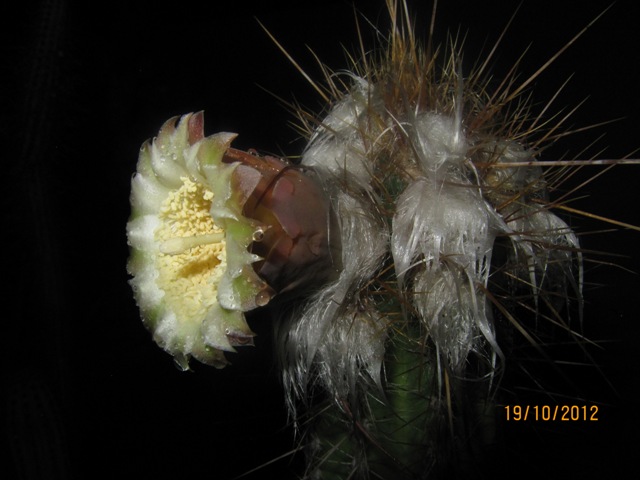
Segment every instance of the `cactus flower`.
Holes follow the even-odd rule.
[[[170,119],[162,127],[157,137],[142,146],[135,175],[132,180],[131,202],[132,214],[127,226],[128,243],[132,249],[127,271],[133,276],[131,284],[145,324],[158,344],[174,356],[181,368],[188,368],[189,357],[220,368],[228,363],[223,352],[234,352],[234,347],[253,344],[253,333],[246,322],[244,313],[267,304],[278,293],[294,292],[328,276],[332,269],[328,240],[328,207],[314,181],[284,160],[273,157],[263,157],[229,148],[236,134],[220,133],[205,138],[203,132],[203,113],[196,113]],[[310,219],[299,206],[313,201],[318,215]],[[315,275],[299,273],[314,271]]]

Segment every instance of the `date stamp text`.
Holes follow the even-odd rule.
[[[598,421],[598,417],[599,409],[597,405],[504,405],[505,417],[507,421],[543,421],[548,422],[552,421],[569,422],[585,421],[590,422]]]

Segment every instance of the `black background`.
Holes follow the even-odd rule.
[[[294,99],[318,113],[323,107],[318,96],[259,27],[257,17],[314,78],[319,73],[307,46],[336,71],[347,66],[341,43],[351,52],[357,47],[352,5],[347,1],[295,2],[72,2],[50,0],[16,5],[17,11],[3,13],[2,81],[3,179],[4,301],[1,391],[3,395],[0,441],[2,478],[233,478],[289,451],[294,444],[272,355],[268,319],[258,314],[252,320],[257,346],[232,357],[233,366],[220,371],[196,365],[192,373],[179,373],[169,356],[155,346],[141,322],[127,282],[125,225],[129,214],[129,184],[140,144],[171,116],[204,109],[207,134],[223,130],[240,133],[234,146],[291,155],[299,153],[303,143],[288,125],[293,118],[265,89],[286,100]],[[562,478],[569,474],[591,479],[604,474],[622,474],[637,451],[638,320],[639,276],[621,269],[587,263],[587,332],[607,347],[595,356],[618,393],[614,395],[593,369],[577,367],[576,377],[592,397],[603,402],[598,423],[519,425],[503,422],[504,442],[499,456],[477,474],[493,478],[531,471],[546,478]],[[566,138],[545,153],[545,159],[559,158],[568,151],[586,158],[606,147],[600,158],[620,158],[640,147],[637,15],[632,2],[619,1],[534,83],[534,100],[543,103],[573,74],[554,106],[558,109],[587,100],[566,124],[579,127],[625,117],[614,123]],[[522,78],[532,73],[607,6],[610,2],[524,1],[507,33],[492,67],[498,79],[530,45],[521,65]],[[434,37],[443,42],[448,31],[466,32],[465,67],[493,44],[517,7],[509,2],[440,1]],[[637,225],[639,166],[620,166],[586,186],[573,206]],[[625,257],[596,256],[640,273],[639,232],[622,231],[582,236],[583,247]],[[301,455],[269,465],[246,478],[294,478],[302,460]],[[356,6],[384,32],[388,23],[382,1],[357,1]],[[426,32],[431,9],[429,2],[413,2],[420,32]],[[591,219],[571,219],[581,233],[610,228]],[[365,45],[374,46],[373,37],[365,26]],[[596,146],[581,154],[583,148],[604,134]],[[591,166],[582,179],[602,170]]]

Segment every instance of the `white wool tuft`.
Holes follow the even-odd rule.
[[[380,385],[380,369],[382,362],[386,337],[386,325],[382,315],[367,307],[367,298],[362,298],[359,290],[378,270],[387,251],[388,232],[384,224],[375,216],[371,198],[361,192],[358,196],[342,189],[329,170],[317,168],[318,177],[333,180],[325,184],[329,190],[342,248],[341,258],[342,269],[337,279],[326,285],[308,300],[278,331],[281,360],[286,367],[283,371],[284,383],[289,393],[289,407],[295,412],[295,398],[307,399],[307,388],[317,385],[327,389],[337,398],[342,398],[355,390],[356,380],[368,375],[370,380]],[[313,377],[313,385],[308,384]]]

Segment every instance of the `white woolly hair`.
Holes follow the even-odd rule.
[[[510,238],[514,271],[536,298],[544,283],[554,283],[562,290],[570,284],[580,296],[581,280],[576,281],[571,266],[579,240],[565,222],[546,209],[529,200],[546,195],[540,169],[535,166],[534,154],[515,142],[487,140],[479,154],[473,138],[466,138],[460,115],[428,112],[399,119],[387,116],[377,92],[363,78],[355,78],[352,91],[338,102],[312,136],[301,163],[316,172],[331,200],[341,243],[342,269],[337,279],[321,288],[278,329],[285,387],[289,393],[288,402],[294,414],[296,399],[306,400],[308,392],[322,387],[335,400],[355,397],[363,381],[381,387],[381,371],[390,322],[362,289],[378,274],[385,260],[391,256],[406,315],[417,317],[434,348],[441,379],[443,367],[455,375],[463,376],[471,352],[483,358],[492,376],[502,355],[494,330],[491,301],[487,297],[493,249],[498,235]],[[412,153],[410,179],[393,201],[391,220],[375,193],[376,146],[370,126],[372,116],[387,117],[388,131],[395,126]],[[528,161],[534,165],[502,170],[501,177],[482,181],[469,157],[490,151],[494,162]],[[520,194],[518,201],[498,209],[494,193]],[[380,131],[375,138],[382,138],[386,131]]]
[[[288,404],[295,418],[297,401],[307,402],[310,393],[322,390],[339,405],[372,388],[384,389],[385,349],[402,327],[392,330],[397,320],[418,324],[421,338],[411,340],[435,360],[440,387],[445,374],[465,379],[472,354],[481,360],[481,376],[492,380],[504,358],[496,333],[493,316],[494,306],[519,326],[491,291],[492,259],[497,243],[510,245],[507,261],[499,267],[514,279],[515,289],[527,289],[535,311],[544,288],[565,299],[568,287],[581,305],[582,271],[578,239],[569,226],[550,211],[544,174],[536,162],[537,151],[523,143],[524,132],[504,134],[492,119],[498,110],[486,92],[486,84],[473,73],[468,87],[460,72],[455,47],[442,73],[436,73],[432,57],[416,50],[411,33],[393,31],[389,47],[378,65],[372,66],[365,59],[362,74],[348,73],[352,87],[342,94],[328,76],[335,97],[330,109],[320,124],[309,124],[308,115],[300,114],[310,139],[300,163],[320,177],[331,202],[341,244],[341,270],[337,279],[326,284],[278,325],[278,344]],[[371,285],[382,278],[391,279],[397,316],[373,292]],[[500,163],[518,165],[501,168]]]
[[[415,271],[412,300],[439,354],[444,356],[454,371],[460,372],[469,353],[477,342],[475,337],[481,333],[498,354],[499,351],[486,306],[486,299],[482,292],[487,286],[493,246],[497,229],[484,201],[477,190],[443,182],[437,183],[429,178],[422,178],[412,182],[398,198],[396,213],[393,218],[393,230],[391,248],[398,277],[402,283],[409,272]]]
[[[344,96],[330,111],[323,121],[322,126],[314,132],[305,150],[302,161],[304,165],[312,167],[320,167],[344,183],[344,173],[348,172],[351,185],[345,187],[352,190],[354,184],[358,186],[360,191],[370,191],[372,181],[372,165],[369,156],[369,147],[365,144],[366,136],[361,135],[367,129],[369,102],[375,97],[373,89],[369,83],[363,79],[356,76],[351,76],[354,83],[349,95]]]
[[[386,227],[375,214],[372,200],[367,194],[349,192],[345,187],[345,178],[339,179],[328,169],[317,165],[316,174],[325,180],[324,184],[330,197],[342,247],[340,261],[342,268],[337,279],[329,283],[310,297],[301,309],[296,309],[284,324],[277,327],[279,353],[283,366],[283,380],[288,392],[288,404],[295,417],[297,399],[307,400],[308,388],[321,388],[327,390],[335,398],[345,398],[356,391],[357,384],[363,381],[379,384],[386,337],[386,320],[372,308],[361,290],[379,268],[387,252],[388,232]],[[347,173],[351,184],[358,182]]]

